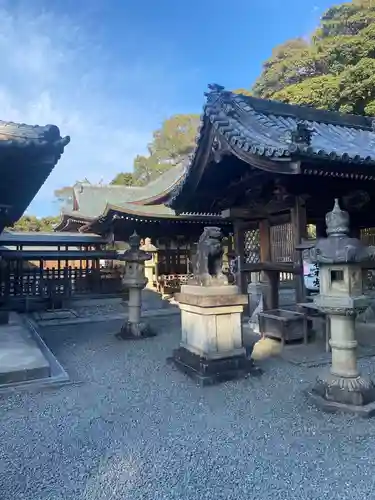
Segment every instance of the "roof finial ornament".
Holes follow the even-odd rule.
[[[300,144],[310,145],[314,131],[314,129],[309,127],[308,126],[304,121],[299,121],[298,120],[297,125],[295,130],[291,132],[291,138],[293,143]]]
[[[211,93],[212,92],[219,93],[223,91],[225,88],[225,87],[218,84],[212,83],[214,84],[209,84],[208,87]]]
[[[218,84],[209,84],[208,87],[209,91],[204,93],[205,96],[208,97],[213,96],[213,95],[217,97],[225,91],[225,87],[222,86]]]
[[[291,130],[291,129],[285,130],[287,131],[281,135],[280,139],[287,144],[296,149],[296,146],[300,145],[305,146],[310,146],[311,144],[312,138],[315,131],[314,129],[309,127],[304,121],[300,120],[296,124],[296,128]]]

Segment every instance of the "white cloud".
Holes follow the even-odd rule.
[[[102,179],[108,181],[121,170],[131,170],[134,156],[144,151],[152,131],[161,119],[170,112],[166,108],[163,69],[160,65],[151,65],[147,62],[126,62],[126,54],[120,66],[109,62],[111,57],[89,33],[85,33],[84,28],[75,25],[72,19],[62,18],[51,12],[33,10],[28,8],[33,2],[25,2],[18,10],[11,1],[0,3],[0,56],[2,77],[0,81],[0,118],[4,120],[44,125],[50,123],[58,125],[62,135],[71,135],[71,141],[56,168],[38,195],[34,206],[40,208],[43,201],[48,205],[53,198],[53,190],[86,177],[95,183]],[[152,96],[152,102],[147,102],[147,92]]]

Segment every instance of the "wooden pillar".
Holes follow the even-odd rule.
[[[279,292],[280,276],[280,272],[275,270],[266,270],[262,273],[263,275],[261,284],[261,288],[263,297],[263,311],[267,311],[277,309],[279,308]]]
[[[236,278],[236,283],[242,293],[247,294],[247,281],[245,276],[243,272],[244,258],[244,233],[243,228],[239,220],[235,220],[233,226],[234,224],[234,243],[235,253],[238,259],[238,270]]]
[[[260,245],[260,256],[261,262],[271,262],[271,250],[270,231],[270,227],[269,220],[265,219],[260,221],[259,225]]]
[[[293,230],[294,243],[294,247],[300,244],[302,240],[307,238],[307,226],[306,209],[305,202],[299,197],[296,196],[294,206],[291,210],[291,218]],[[295,276],[296,298],[297,302],[305,302],[306,298],[305,288],[304,284],[302,252],[294,250],[294,264],[300,270],[300,274],[296,274]]]
[[[279,308],[279,290],[280,274],[278,271],[270,270],[263,270],[261,278],[261,287],[263,298],[263,310],[265,311]],[[259,222],[260,246],[260,254],[261,262],[266,263],[271,263],[272,260],[271,255],[271,248],[270,225],[268,218]]]

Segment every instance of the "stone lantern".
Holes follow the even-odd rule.
[[[375,249],[371,247],[366,247],[359,239],[349,237],[349,216],[347,212],[340,209],[339,203],[336,198],[333,210],[326,215],[327,237],[318,240],[314,248],[310,250],[311,260],[319,265],[320,287],[320,293],[314,300],[317,307],[327,315],[327,321],[330,321],[332,360],[330,372],[318,378],[316,384],[309,393],[315,403],[328,411],[347,411],[360,414],[364,416],[371,416],[375,411],[375,387],[371,380],[360,375],[357,365],[357,344],[355,332],[355,320],[357,315],[365,310],[369,305],[371,299],[363,294],[362,263],[373,258]]]
[[[143,245],[139,248],[142,250],[151,255],[151,259],[146,261],[145,262],[145,275],[148,281],[146,286],[149,288],[153,288],[154,276],[157,283],[157,278],[158,278],[157,274],[158,254],[158,248],[152,244],[151,238],[146,238]]]
[[[151,260],[152,256],[139,248],[140,242],[140,238],[135,231],[129,239],[130,248],[120,255],[119,260],[125,261],[125,270],[122,282],[123,286],[129,290],[129,295],[128,308],[129,312],[128,321],[122,326],[121,330],[117,335],[118,338],[125,339],[139,339],[156,335],[147,323],[141,321],[141,307],[142,305],[141,294],[148,281],[145,275],[145,262]]]

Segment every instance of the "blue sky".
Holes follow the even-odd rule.
[[[71,135],[71,141],[58,165],[27,211],[40,216],[56,213],[59,207],[53,200],[53,189],[87,178],[92,182],[109,181],[118,172],[131,170],[134,156],[144,153],[153,132],[164,119],[175,113],[201,112],[207,83],[219,83],[229,88],[249,88],[261,71],[262,62],[269,56],[274,46],[292,37],[309,36],[316,26],[323,11],[333,4],[331,0],[238,0],[230,4],[221,0],[192,0],[188,2],[139,0],[0,0],[0,56],[2,77],[0,81],[0,119],[43,125],[53,123],[60,127],[62,135]]]

